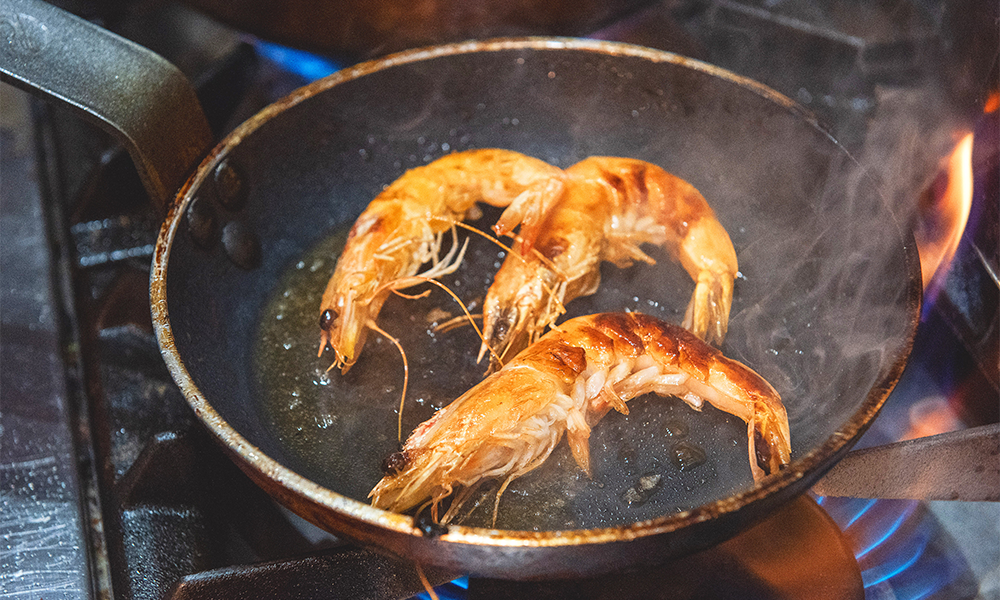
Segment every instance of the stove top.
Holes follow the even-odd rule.
[[[147,299],[149,260],[158,226],[128,158],[105,136],[65,112],[38,103],[6,85],[0,87],[0,453],[1,524],[0,591],[12,597],[77,598],[329,597],[406,598],[424,589],[411,566],[341,542],[276,505],[237,470],[201,429],[163,366],[150,324]],[[685,53],[760,80],[812,109],[891,192],[890,200],[903,205],[924,193],[954,143],[952,133],[983,109],[976,90],[996,85],[997,31],[986,36],[992,45],[953,36],[975,28],[950,9],[930,2],[875,3],[837,2],[823,12],[808,2],[658,2],[591,34]],[[626,588],[650,597],[668,588],[674,598],[741,597],[1000,598],[1000,505],[984,503],[804,497],[768,521],[729,542],[639,578],[611,577],[588,581],[533,584],[458,578],[455,573],[427,572],[443,597],[490,598],[531,593],[540,597],[619,597]],[[215,132],[220,134],[305,82],[338,68],[337,62],[252,39],[178,5],[142,6],[108,22],[125,35],[168,56],[194,79]],[[977,311],[997,311],[987,292],[982,305],[925,310],[910,364],[860,448],[912,436],[914,423],[934,422],[932,432],[996,422],[999,399],[988,352],[996,337],[983,336],[970,348],[957,322]],[[792,525],[813,535],[748,553],[788,534]],[[941,72],[940,61],[960,55],[958,74]],[[997,195],[995,166],[986,179],[986,194]],[[69,7],[87,13],[91,4],[81,1]],[[809,578],[836,572],[837,578]]]

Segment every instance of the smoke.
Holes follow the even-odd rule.
[[[971,120],[950,102],[942,90],[931,84],[918,88],[881,88],[877,90],[878,106],[870,125],[860,158],[901,221],[911,227],[916,223],[919,198],[944,167],[944,161],[964,134],[972,130]]]

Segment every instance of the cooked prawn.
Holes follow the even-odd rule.
[[[496,502],[509,483],[544,462],[565,434],[579,468],[590,472],[589,439],[591,429],[611,408],[627,414],[627,401],[643,394],[676,395],[697,411],[706,402],[747,422],[750,466],[755,481],[782,468],[790,462],[790,435],[785,408],[773,387],[746,365],[727,358],[683,328],[639,313],[609,313],[573,318],[554,329],[413,431],[402,450],[386,462],[395,471],[386,475],[369,494],[375,507],[400,512],[429,501],[436,519],[438,503],[458,488],[463,489],[441,521],[447,522],[473,487],[486,478],[503,479]]]
[[[542,161],[516,152],[496,149],[482,149],[451,154],[407,172],[372,200],[350,230],[346,244],[323,295],[320,308],[321,341],[318,356],[330,345],[335,353],[334,366],[345,372],[355,363],[363,347],[367,333],[390,293],[453,272],[462,260],[464,252],[455,242],[445,256],[441,256],[443,237],[450,230],[455,237],[455,225],[480,202],[499,207],[506,207],[493,229],[497,235],[509,234],[519,225],[520,252],[529,252],[544,214],[562,195],[564,171]],[[430,261],[430,266],[422,273],[418,273],[420,266]]]
[[[639,247],[645,243],[660,245],[677,258],[696,284],[684,318],[684,326],[709,343],[721,343],[726,333],[738,264],[732,242],[703,196],[689,183],[648,162],[628,158],[590,157],[566,169],[566,187],[562,199],[547,215],[530,253],[514,252],[507,256],[486,296],[483,311],[485,339],[479,355],[492,348],[494,356],[512,356],[538,338],[563,312],[563,306],[574,298],[594,293],[600,284],[600,263],[607,260],[622,268],[636,261],[652,263],[656,262]]]

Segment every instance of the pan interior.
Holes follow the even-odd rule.
[[[700,415],[675,398],[649,397],[631,402],[631,414],[607,416],[592,436],[593,472],[590,478],[577,467],[564,443],[542,467],[514,481],[503,496],[496,526],[508,529],[572,529],[625,524],[691,508],[751,485],[745,425],[737,418],[708,407]],[[317,305],[345,236],[335,235],[320,243],[287,273],[264,313],[256,355],[263,405],[278,434],[297,461],[295,471],[312,473],[318,483],[362,501],[381,476],[381,459],[398,449],[397,420],[404,371],[398,349],[384,338],[373,335],[361,359],[345,376],[336,371],[326,372],[332,352],[317,360]],[[410,377],[403,417],[404,436],[482,378],[485,365],[474,362],[479,340],[471,326],[437,333],[434,325],[462,314],[459,305],[442,291],[425,285],[432,293],[418,301],[393,297],[381,313],[380,326],[399,340],[407,355]],[[637,310],[679,323],[693,286],[685,272],[664,254],[656,267],[606,268],[601,293],[572,303],[570,316],[613,310]],[[475,312],[504,254],[495,245],[476,237],[459,272],[442,280]],[[462,523],[489,527],[498,482],[483,486],[466,506],[471,514]],[[480,225],[495,223],[495,210]]]
[[[443,56],[389,67],[341,82],[267,118],[218,158],[240,176],[246,202],[238,209],[217,207],[220,219],[248,231],[261,249],[259,262],[240,265],[224,252],[225,244],[197,244],[183,227],[175,239],[169,264],[168,299],[177,348],[193,380],[221,417],[266,454],[306,478],[361,502],[381,476],[380,461],[396,448],[396,411],[403,376],[397,349],[373,334],[359,363],[346,376],[325,370],[331,358],[316,358],[318,300],[351,223],[375,194],[406,170],[453,151],[487,147],[513,149],[564,167],[590,155],[628,156],[652,162],[699,187],[732,237],[741,266],[724,353],[753,367],[778,389],[789,411],[794,459],[814,451],[845,427],[857,434],[858,413],[872,409],[871,395],[906,350],[912,330],[914,266],[893,217],[838,145],[799,113],[752,88],[680,62],[654,62],[645,57],[566,49],[517,48]],[[710,407],[697,414],[674,399],[644,398],[633,401],[630,416],[610,415],[595,428],[591,442],[593,478],[578,471],[563,444],[543,467],[515,482],[502,498],[498,527],[510,529],[586,528],[631,523],[704,504],[751,486],[743,423]],[[459,314],[453,302],[437,290],[422,300],[391,299],[379,322],[403,343],[410,365],[410,385],[404,415],[404,433],[480,379],[484,366],[473,363],[479,341],[470,327],[435,335],[429,327],[444,314]],[[658,265],[603,270],[604,282],[598,295],[569,304],[570,316],[603,310],[638,310],[678,323],[694,284],[671,258],[657,253]],[[470,304],[479,300],[502,258],[490,243],[474,238],[468,259],[446,283]],[[488,525],[494,495],[485,487],[466,524]],[[206,178],[192,202],[216,206],[220,185]],[[637,497],[631,490],[656,480],[652,490]]]

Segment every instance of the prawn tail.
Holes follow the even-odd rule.
[[[766,409],[762,410],[758,409],[754,417],[748,423],[748,445],[751,468],[755,481],[784,469],[790,462],[790,445],[788,441],[787,420],[778,416]]]
[[[727,333],[733,293],[733,277],[727,273],[721,274],[708,271],[704,271],[699,274],[695,289],[686,309],[683,326],[707,343],[718,345],[722,343]]]
[[[679,256],[681,264],[695,282],[695,288],[685,316],[684,326],[708,343],[718,345],[723,341],[727,332],[735,279],[738,274],[738,263],[732,242],[723,226],[711,215],[703,215],[700,219],[692,223],[680,245]]]

